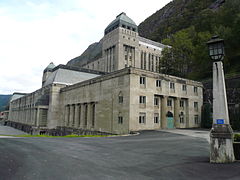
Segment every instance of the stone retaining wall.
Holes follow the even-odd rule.
[[[32,127],[32,126],[16,122],[9,121],[5,121],[4,124],[4,125],[12,127],[16,129],[18,129],[32,135],[42,135],[59,136],[64,136],[73,134],[78,135],[113,135],[113,134],[105,132],[95,131],[90,130],[80,129],[65,127],[57,127],[56,129],[38,128]]]

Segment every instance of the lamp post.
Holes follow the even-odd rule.
[[[233,132],[229,122],[228,108],[227,101],[225,83],[223,68],[222,60],[224,59],[224,40],[219,38],[217,36],[213,36],[212,39],[207,42],[208,45],[210,58],[213,60],[213,123],[212,128],[210,132],[210,163],[227,163],[234,162],[235,160],[233,148]]]

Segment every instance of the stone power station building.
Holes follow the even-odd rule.
[[[57,129],[61,130],[72,129],[78,130],[84,132],[103,132],[115,134],[126,134],[134,131],[173,128],[185,128],[200,127],[201,109],[203,99],[202,84],[199,82],[172,76],[160,73],[161,64],[160,61],[162,48],[171,48],[167,46],[144,38],[138,35],[138,26],[124,13],[122,13],[105,28],[104,37],[97,43],[95,43],[89,47],[90,54],[82,58],[85,52],[79,57],[73,59],[65,65],[60,65],[56,66],[52,63],[43,71],[42,88],[35,91],[29,94],[23,94],[12,99],[10,103],[10,110],[8,119],[8,123],[13,126],[22,128],[29,127],[33,133],[49,132]]]

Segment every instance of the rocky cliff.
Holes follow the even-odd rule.
[[[173,0],[165,6],[149,17],[142,22],[139,26],[139,34],[144,37],[160,42],[161,40],[182,29],[184,29],[194,24],[195,24],[198,19],[198,15],[204,10],[208,8],[211,9],[217,10],[225,1],[226,0]]]
[[[100,41],[101,42],[97,42],[92,44],[79,56],[69,61],[68,61],[67,65],[71,66],[75,66],[79,67],[87,63],[95,60],[101,57],[102,57],[102,42]]]

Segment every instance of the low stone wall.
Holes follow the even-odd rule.
[[[74,134],[77,135],[113,135],[113,134],[105,132],[95,131],[83,129],[72,128],[66,127],[58,127],[55,129],[50,129],[46,130],[46,134],[54,136],[62,136]]]
[[[240,104],[240,75],[234,75],[236,76],[230,77],[225,78],[226,89],[228,104],[231,106]],[[213,97],[212,98],[212,93],[213,85],[212,80],[207,81],[203,82],[204,88],[204,95],[203,93],[204,102],[212,103]]]
[[[225,78],[226,90],[228,105],[229,114],[230,124],[231,124],[233,129],[236,130],[240,130],[240,74],[234,76]],[[210,80],[208,81],[203,82],[204,87],[203,92],[203,99],[204,103],[203,106],[203,110],[207,108],[208,107],[210,112],[208,113],[210,117],[207,117],[207,119],[202,119],[202,123],[204,121],[205,125],[207,122],[207,128],[209,125],[213,124],[205,121],[213,118],[210,115],[212,111],[213,95],[213,84],[212,80]]]
[[[14,128],[17,129],[18,129],[25,132],[29,134],[33,134],[33,130],[32,126],[16,122],[9,121],[5,121],[4,124],[5,126],[9,126]]]
[[[78,135],[113,135],[113,134],[105,132],[95,131],[90,130],[80,129],[65,127],[58,127],[55,129],[48,129],[43,127],[41,128],[37,128],[30,125],[28,125],[16,122],[9,121],[5,121],[4,124],[4,125],[12,127],[16,129],[18,129],[32,135],[42,135],[59,136],[64,136],[73,134]]]

